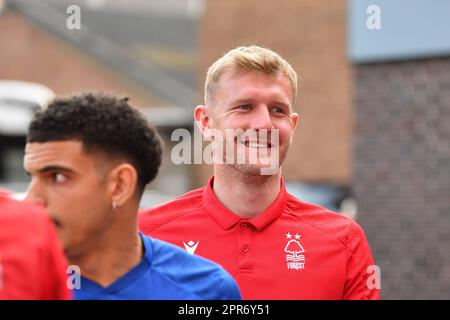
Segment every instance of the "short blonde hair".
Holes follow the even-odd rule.
[[[292,88],[293,98],[293,105],[297,94],[297,74],[289,63],[278,54],[269,49],[254,45],[251,46],[244,46],[238,47],[229,51],[211,65],[208,69],[205,82],[204,95],[205,104],[209,105],[213,104],[215,91],[222,75],[229,70],[233,72],[240,72],[259,71],[269,75],[274,75],[281,74],[287,78]]]

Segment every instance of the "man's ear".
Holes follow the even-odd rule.
[[[298,124],[299,118],[299,117],[298,113],[294,112],[291,115],[292,122],[293,126],[294,131],[295,130]]]
[[[212,124],[211,111],[209,107],[204,105],[197,105],[194,111],[194,117],[196,125],[202,134],[205,138],[208,141],[212,139],[211,128]]]
[[[138,179],[136,169],[132,165],[127,163],[123,163],[112,169],[108,175],[108,187],[112,203],[111,204],[114,209],[123,205],[128,202],[131,198],[135,197]]]
[[[290,143],[292,143],[295,132],[295,130],[297,126],[299,121],[299,117],[298,113],[294,112],[291,114],[291,118],[293,129],[291,134]]]

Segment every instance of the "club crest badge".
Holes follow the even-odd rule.
[[[301,235],[298,234],[292,235],[289,232],[285,234],[287,242],[284,249],[286,253],[286,263],[288,269],[301,270],[305,268],[305,264],[306,262],[304,253],[305,251],[303,247],[300,242]]]

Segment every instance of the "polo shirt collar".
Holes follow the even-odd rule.
[[[245,221],[253,225],[258,230],[262,230],[280,217],[285,207],[287,195],[284,182],[282,178],[280,180],[280,193],[272,204],[268,208],[253,219],[245,219],[240,217],[223,205],[215,195],[213,189],[214,175],[209,180],[203,192],[203,206],[213,219],[222,229],[227,230],[231,229],[236,224],[241,221]]]

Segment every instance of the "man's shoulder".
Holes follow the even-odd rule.
[[[285,213],[295,218],[299,221],[307,224],[316,229],[323,234],[339,241],[344,245],[348,247],[351,243],[352,239],[364,237],[364,233],[360,225],[353,219],[342,214],[339,214],[321,206],[312,203],[304,202],[292,195],[288,194]]]
[[[175,199],[153,208],[141,210],[138,215],[138,222],[140,230],[147,234],[153,231],[159,227],[173,220],[183,216],[199,209],[202,207],[202,199],[205,186],[186,193],[180,196]]]
[[[7,193],[3,192],[0,195],[0,210],[2,213],[0,216],[0,226],[7,228],[9,230],[13,229],[17,230],[19,229],[23,232],[29,232],[35,234],[42,229],[46,229],[48,225],[51,225],[50,218],[42,207],[14,199]]]
[[[3,263],[8,265],[8,277],[13,279],[3,293],[12,297],[24,299],[69,299],[71,295],[66,285],[66,260],[60,247],[56,232],[48,215],[44,208],[11,198],[8,194],[1,192],[0,197],[0,249],[2,253]],[[32,269],[36,272],[22,272]]]
[[[202,257],[188,253],[182,249],[176,246],[160,240],[143,235],[151,245],[153,254],[149,257],[152,268],[162,276],[172,283],[180,287],[180,290],[185,290],[190,291],[201,299],[240,299],[240,294],[236,283],[229,273],[222,267],[216,263]]]

